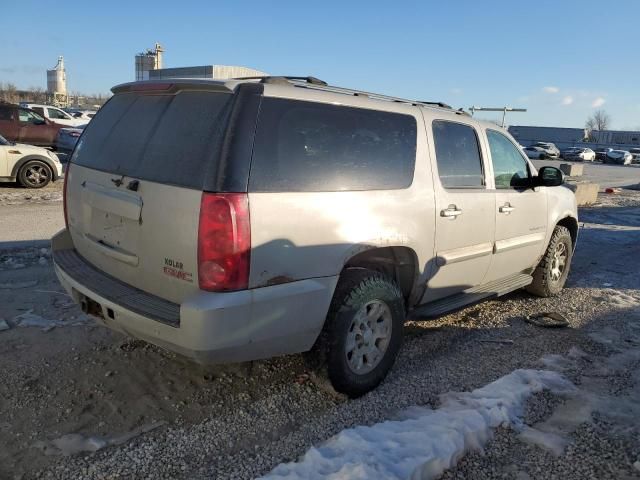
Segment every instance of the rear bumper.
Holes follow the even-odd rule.
[[[256,289],[225,293],[200,292],[178,305],[148,294],[110,277],[86,262],[74,249],[69,233],[65,229],[52,237],[52,251],[55,270],[60,282],[78,303],[90,301],[97,303],[100,316],[95,317],[99,323],[118,331],[192,358],[201,363],[217,363],[245,361],[305,351],[311,348],[323,326],[337,280],[336,276],[304,280]]]

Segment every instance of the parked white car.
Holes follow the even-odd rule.
[[[88,110],[83,110],[81,111],[77,111],[72,113],[73,118],[77,119],[81,119],[85,120],[85,123],[88,123],[94,116],[97,112],[98,111]]]
[[[538,147],[543,149],[549,158],[556,158],[560,157],[560,151],[554,143],[548,142],[537,142],[530,146],[534,147]]]
[[[574,148],[571,148],[564,151],[562,157],[567,160],[582,161],[589,161],[593,162],[596,158],[596,154],[591,148],[585,148],[578,147]]]
[[[23,102],[19,104],[23,107],[28,108],[34,111],[50,121],[59,125],[72,126],[76,126],[86,124],[88,120],[80,118],[75,118],[68,113],[59,108],[53,106],[40,104],[26,103]]]
[[[10,142],[0,135],[0,182],[17,182],[28,188],[41,188],[62,176],[62,166],[57,156],[51,151],[41,147]]]
[[[632,163],[633,156],[629,151],[623,150],[610,150],[607,154],[605,159],[603,163],[609,163],[616,164],[627,165]]]
[[[533,146],[525,147],[522,149],[529,159],[544,159],[549,157],[549,156],[545,149],[541,147]]]
[[[631,153],[632,157],[632,163],[640,163],[640,148],[632,148],[628,151]]]

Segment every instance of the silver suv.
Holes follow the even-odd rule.
[[[405,317],[435,317],[477,301],[525,287],[536,295],[549,296],[560,292],[567,277],[578,231],[574,193],[561,186],[562,174],[552,166],[536,170],[507,131],[440,104],[412,101],[330,86],[314,78],[267,77],[226,81],[176,80],[122,84],[89,124],[78,143],[65,177],[65,229],[52,239],[56,272],[61,282],[83,309],[109,327],[207,363],[243,361],[312,350],[322,360],[335,389],[355,397],[375,387],[386,376],[400,348]]]

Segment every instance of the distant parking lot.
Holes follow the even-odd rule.
[[[620,187],[634,185],[640,183],[640,165],[622,165],[602,164],[598,162],[570,162],[562,160],[551,160],[547,159],[543,160],[531,160],[536,168],[548,165],[558,168],[561,163],[580,163],[584,165],[584,179],[598,183],[602,189],[610,187]]]

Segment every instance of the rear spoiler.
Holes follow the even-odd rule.
[[[130,82],[117,85],[111,89],[112,93],[140,92],[159,93],[167,94],[168,93],[175,93],[182,90],[207,90],[225,93],[231,93],[238,82],[236,81],[228,82],[204,79],[165,79],[163,80],[153,80]]]

